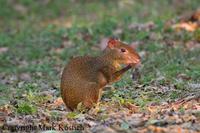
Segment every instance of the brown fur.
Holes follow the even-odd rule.
[[[86,56],[73,58],[65,68],[62,74],[61,83],[61,93],[64,103],[65,101],[66,106],[73,110],[73,108],[74,110],[81,101],[86,108],[90,108],[99,101],[103,87],[108,84],[114,82],[118,81],[121,77],[121,75],[129,69],[132,67],[128,64],[135,64],[131,66],[133,66],[139,62],[140,58],[138,54],[129,46],[119,41],[115,40],[114,44],[116,44],[116,45],[109,47],[106,48],[106,49],[101,56],[95,57]],[[119,70],[121,64],[129,65],[123,69]],[[123,49],[127,49],[126,50],[127,53],[123,53],[119,50],[123,48]]]

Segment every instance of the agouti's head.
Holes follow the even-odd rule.
[[[108,43],[107,44],[107,48],[105,49],[111,53],[112,57],[117,63],[122,64],[128,65],[131,64],[134,66],[138,64],[140,64],[140,57],[136,51],[131,46],[124,43],[116,39],[109,39]]]

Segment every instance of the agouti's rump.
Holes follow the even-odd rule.
[[[85,106],[91,107],[93,103],[97,103],[97,102],[99,98],[100,88],[107,84],[106,78],[102,75],[104,74],[98,73],[98,71],[97,70],[99,66],[97,66],[98,62],[96,58],[94,57],[84,56],[86,57],[77,57],[71,60],[67,66],[65,68],[62,75],[61,84],[61,93],[63,100],[67,106],[71,109],[74,109],[81,102],[85,102],[83,103],[87,105]],[[100,83],[102,84],[97,84]]]

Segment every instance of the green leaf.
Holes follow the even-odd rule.
[[[75,119],[80,117],[80,114],[77,112],[69,112],[66,117],[71,119]]]

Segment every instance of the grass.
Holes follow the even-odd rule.
[[[24,102],[24,103],[19,104],[17,108],[17,112],[21,114],[33,114],[37,112],[37,108],[29,103]]]
[[[112,0],[108,2],[103,1],[92,1],[86,2],[79,0],[76,2],[70,0],[58,1],[47,1],[47,3],[33,0],[17,0],[16,2],[12,1],[0,1],[0,17],[2,20],[0,23],[0,47],[7,47],[8,51],[0,54],[0,78],[7,83],[0,83],[1,99],[2,104],[8,103],[16,93],[16,98],[24,93],[27,94],[30,92],[39,92],[46,89],[40,83],[45,83],[48,87],[55,86],[59,89],[60,73],[62,69],[72,56],[83,55],[90,53],[92,55],[97,55],[100,51],[92,49],[95,45],[100,43],[103,38],[113,36],[117,36],[122,40],[130,43],[133,41],[142,41],[145,45],[140,45],[137,50],[140,51],[145,51],[148,56],[142,57],[142,66],[138,80],[133,82],[130,77],[131,71],[119,82],[113,85],[120,89],[113,92],[108,92],[113,99],[117,99],[122,103],[127,100],[133,99],[133,96],[138,97],[131,102],[137,103],[142,107],[151,102],[157,102],[170,99],[176,99],[182,96],[181,94],[188,93],[187,82],[199,83],[200,72],[199,48],[191,51],[184,48],[183,44],[190,40],[199,38],[199,30],[194,33],[183,32],[179,34],[170,29],[167,32],[162,29],[166,21],[175,18],[185,11],[182,9],[192,10],[197,8],[198,4],[198,0],[189,1],[185,1],[178,6],[171,1],[149,1],[149,5],[147,1],[116,1]],[[145,23],[147,22],[155,22],[156,28],[150,31],[131,29],[127,26],[134,23]],[[34,113],[35,109],[26,104],[20,105],[17,112],[22,113]],[[158,92],[162,87],[166,87],[171,90],[158,94],[151,91],[147,92],[142,92],[149,87],[156,87]],[[183,43],[174,48],[166,45],[164,39]],[[22,73],[28,73],[31,77],[31,81],[23,81],[19,78]],[[61,52],[56,52],[56,49],[62,48],[64,40],[72,44],[68,47],[65,46]],[[61,24],[54,24],[54,20],[60,21],[64,23],[69,23],[67,28]],[[190,80],[183,80],[177,76],[184,73]],[[119,28],[123,31],[121,34],[114,35],[114,31]],[[141,90],[137,89],[136,83],[144,86]],[[153,32],[156,36],[155,40],[149,38]],[[14,75],[17,79],[10,80]],[[144,94],[146,97],[139,97]],[[28,98],[35,98],[33,95]],[[18,86],[21,81],[21,87]],[[130,89],[121,89],[127,87]]]

